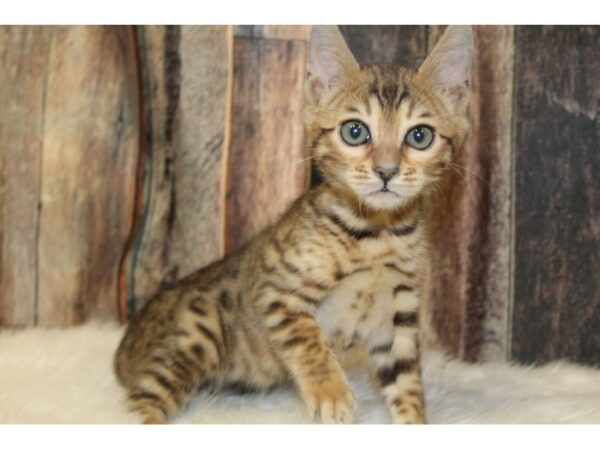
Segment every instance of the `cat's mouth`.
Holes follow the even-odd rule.
[[[384,187],[376,191],[370,193],[368,196],[375,197],[384,197],[382,196],[389,197],[399,197],[401,196],[397,193],[393,191],[389,190],[387,186],[384,186]]]
[[[390,190],[386,187],[372,192],[367,195],[367,199],[372,203],[384,208],[389,207],[396,204],[401,199],[401,195],[395,192]]]
[[[402,202],[402,196],[386,187],[375,191],[371,192],[364,197],[364,201],[373,208],[385,210],[395,208]]]

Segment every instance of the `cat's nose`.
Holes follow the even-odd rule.
[[[385,183],[386,183],[396,175],[398,174],[399,170],[398,166],[394,167],[388,167],[378,166],[374,168],[374,170],[384,182]]]

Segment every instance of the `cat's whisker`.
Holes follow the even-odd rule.
[[[435,182],[432,186],[433,189],[434,201],[439,201],[439,197],[441,197],[441,200],[445,202],[447,201],[446,193],[444,189],[442,187],[439,182]]]
[[[357,196],[358,200],[358,206],[359,216],[362,218],[364,218],[364,216],[362,212],[362,196],[360,195]]]
[[[476,206],[476,200],[472,191],[472,186],[469,181],[465,176],[464,174],[459,171],[456,167],[452,166],[451,166],[454,171],[463,179],[467,187],[466,192],[467,197],[470,203],[471,208]]]
[[[296,164],[300,164],[313,159],[318,159],[318,156],[314,155],[306,158],[301,159],[297,161],[296,160]]]
[[[454,162],[451,162],[452,165],[456,167],[464,170],[468,172],[473,175],[489,187],[489,182],[473,170]]]

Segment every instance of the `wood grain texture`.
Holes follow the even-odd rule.
[[[230,252],[240,247],[253,236],[276,219],[307,188],[308,172],[307,156],[303,140],[302,101],[306,67],[306,43],[301,41],[242,38],[235,38],[232,125],[232,137],[228,172],[226,238],[226,250]]]
[[[130,69],[133,59],[133,44],[131,30],[127,27],[66,27],[52,27],[44,110],[44,143],[41,158],[41,206],[39,230],[38,325],[61,326],[80,323],[92,316],[99,318],[116,318],[118,266],[130,227],[133,183],[138,147],[137,104],[135,78]]]
[[[37,244],[39,219],[40,161],[43,147],[44,121],[44,104],[51,31],[50,27],[2,26],[0,30],[0,102],[3,106],[0,112],[0,326],[34,326],[36,317],[37,283]]]
[[[509,334],[513,299],[511,281],[512,276],[511,255],[514,236],[512,228],[513,148],[512,142],[514,47],[514,26],[478,26],[474,28],[476,42],[473,71],[472,132],[466,144],[463,174],[466,180],[469,202],[469,214],[468,271],[466,279],[466,300],[464,358],[471,361],[492,360],[507,360],[510,356]]]
[[[263,33],[263,25],[235,25],[234,28],[234,36],[236,37],[257,38],[261,38]]]
[[[227,26],[145,26],[139,28],[140,55],[143,73],[143,87],[146,140],[144,144],[148,155],[147,175],[144,188],[145,206],[144,217],[135,243],[128,258],[128,297],[130,312],[134,312],[165,283],[170,283],[224,255],[224,227],[225,165],[227,158],[230,93],[232,66],[232,28]]]
[[[600,171],[600,153],[597,146],[600,141],[600,61],[598,57],[600,30],[599,26],[565,27],[518,27],[516,35],[515,106],[515,206],[514,311],[512,333],[512,355],[516,360],[524,362],[543,362],[558,358],[564,358],[597,365],[600,361],[600,194],[598,178]]]
[[[242,37],[259,39],[263,38],[268,39],[298,40],[307,41],[312,27],[309,25],[237,25],[235,28],[234,33],[236,37]]]
[[[265,38],[272,39],[290,39],[308,41],[312,27],[309,25],[263,25],[262,34]]]
[[[439,343],[449,351],[468,360],[506,360],[509,352],[508,333],[510,327],[511,289],[510,250],[512,246],[511,209],[510,205],[512,162],[511,130],[513,93],[512,87],[514,27],[510,26],[474,26],[475,51],[472,72],[471,133],[444,188],[445,194],[432,205],[435,243],[432,254],[432,271],[430,275],[427,306]],[[432,47],[441,34],[440,28],[436,26],[429,41]]]
[[[360,64],[399,64],[411,67],[418,67],[424,59],[427,53],[427,26],[419,26],[362,25],[342,25],[340,29],[352,51]]]

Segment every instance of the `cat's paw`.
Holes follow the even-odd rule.
[[[167,422],[167,416],[163,409],[156,404],[157,400],[141,397],[140,396],[140,390],[131,394],[128,400],[129,411],[139,414],[141,416],[143,424],[163,424]]]
[[[303,394],[304,399],[315,420],[327,424],[342,423],[352,423],[356,404],[354,396],[348,384],[342,379],[333,379],[329,380],[323,380],[319,383],[308,387]]]
[[[165,424],[167,421],[167,417],[160,411],[154,408],[150,407],[142,407],[135,408],[135,411],[141,416],[143,424]]]
[[[392,419],[394,424],[426,424],[427,422],[424,411],[421,407],[412,407],[404,408],[404,407],[399,410],[392,413]]]

